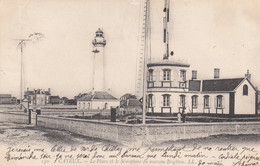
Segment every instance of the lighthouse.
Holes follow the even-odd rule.
[[[94,39],[92,40],[93,48],[93,60],[94,58],[93,65],[93,90],[96,91],[104,91],[104,49],[106,44],[106,40],[105,40],[103,31],[100,28],[96,31]]]
[[[92,53],[93,51],[93,89],[90,93],[86,93],[78,99],[77,100],[77,109],[84,110],[108,110],[112,107],[119,107],[120,105],[120,100],[110,94],[110,90],[109,92],[105,90],[104,75],[104,49],[106,45],[106,41],[104,37],[104,33],[100,28],[96,31],[94,39],[92,40],[93,48]]]

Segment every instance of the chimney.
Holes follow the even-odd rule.
[[[48,88],[48,91],[51,95],[51,88]]]
[[[251,73],[250,75],[249,70],[247,70],[247,74],[246,72],[245,76],[249,81],[251,81]]]
[[[27,91],[29,91],[29,88],[27,86]]]
[[[220,69],[218,68],[214,68],[214,79],[219,79],[220,77]]]
[[[111,89],[109,88],[107,92],[109,94],[111,94]]]
[[[192,80],[198,79],[197,78],[197,70],[192,70]]]

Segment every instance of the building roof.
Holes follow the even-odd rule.
[[[128,99],[126,100],[121,100],[120,105],[123,106],[142,106],[142,103],[137,99]]]
[[[190,67],[190,65],[189,64],[173,61],[167,60],[163,60],[161,61],[148,63],[147,65],[148,67],[157,66],[171,66],[186,67]]]
[[[117,100],[117,98],[116,98],[107,92],[96,92],[96,90],[93,94],[92,92],[85,94],[87,95],[85,95],[80,98],[76,100],[78,101],[85,101],[100,100]]]
[[[11,98],[12,97],[11,94],[0,94],[0,98]]]
[[[129,99],[128,106],[142,106],[142,103],[137,99]]]
[[[192,91],[201,91],[201,81],[202,83],[202,91],[212,92],[216,92],[220,91],[222,92],[227,91],[231,91],[235,90],[235,88],[245,79],[243,78],[233,78],[231,79],[221,79],[203,80],[190,80],[189,83],[189,90]]]
[[[203,80],[202,89],[202,91],[231,91],[235,90],[235,88],[245,79],[243,78],[234,78],[232,79],[221,79],[207,80]]]
[[[24,95],[34,95],[36,93],[33,91],[26,91],[25,90]]]
[[[200,88],[201,80],[189,80],[189,91],[200,91]]]
[[[124,95],[119,98],[121,99],[125,99],[123,98],[128,99],[137,99],[137,97],[136,96],[129,93],[128,93],[124,94]]]
[[[60,99],[60,97],[58,96],[50,96],[50,99]]]
[[[51,95],[49,91],[44,91],[44,94],[47,95]]]

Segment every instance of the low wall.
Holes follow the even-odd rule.
[[[28,118],[28,114],[24,113],[10,113],[0,112],[0,122],[8,122],[19,123],[28,124],[29,122]]]
[[[206,137],[211,135],[228,134],[260,134],[260,122],[244,122],[212,123],[204,123],[166,124],[157,124],[145,125],[137,124],[135,125],[105,122],[90,120],[83,120],[67,118],[54,117],[39,115],[37,119],[37,125],[39,126],[63,130],[67,130],[74,133],[86,136],[104,139],[124,144],[131,145],[150,144],[154,142],[158,143],[166,141],[171,141],[181,139],[186,139]]]
[[[166,141],[172,141],[180,139],[189,139],[196,138],[207,137],[211,135],[228,134],[260,134],[260,122],[232,122],[210,123],[180,123],[158,124],[148,124],[144,125],[140,124],[133,124],[135,125],[128,124],[107,122],[95,120],[88,120],[67,118],[57,117],[42,115],[37,115],[37,125],[39,126],[51,128],[61,130],[66,130],[78,134],[91,137],[104,139],[128,145],[152,144],[153,142],[158,143]],[[23,113],[12,113],[0,112],[0,122],[10,122],[28,124],[28,115]]]

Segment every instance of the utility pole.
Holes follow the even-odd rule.
[[[20,72],[20,109],[22,109],[22,105],[23,93],[23,51],[25,44],[27,41],[31,41],[31,39],[15,39],[20,41],[18,45],[19,47],[20,45],[21,53],[20,51],[21,55],[21,59]]]
[[[40,33],[33,33],[32,35],[31,33],[27,39],[14,39],[19,41],[18,47],[20,47],[21,58],[20,79],[20,108],[22,109],[23,104],[22,106],[23,92],[23,65],[24,67],[23,62],[23,53],[25,44],[30,41],[35,42],[40,41],[43,37],[44,39],[44,35]]]

